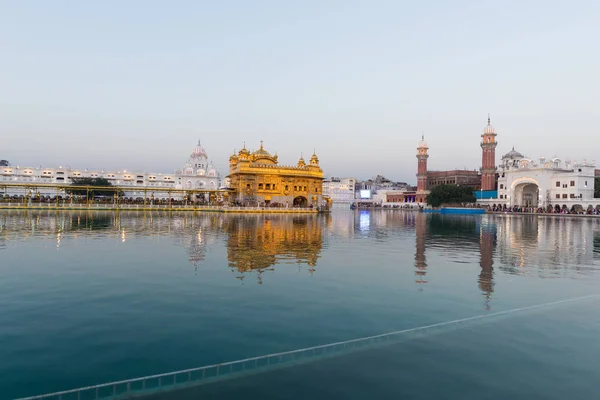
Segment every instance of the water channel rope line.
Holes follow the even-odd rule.
[[[228,379],[251,373],[263,372],[267,369],[281,367],[285,364],[302,362],[307,357],[317,357],[321,358],[347,352],[356,347],[375,344],[398,337],[400,339],[407,334],[414,333],[423,333],[440,328],[528,311],[598,297],[600,293],[522,307],[443,322],[381,334],[289,351],[276,353],[189,369],[113,382],[46,394],[16,399],[21,400],[55,399],[64,400],[75,399],[79,400],[90,399],[115,399],[135,397],[150,395],[167,390],[174,390],[197,385],[223,379]]]

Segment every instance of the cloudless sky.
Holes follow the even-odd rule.
[[[423,132],[430,148],[429,169],[479,168],[481,162],[480,135],[490,114],[498,135],[497,160],[513,146],[530,158],[558,156],[579,161],[600,159],[600,1],[362,1],[348,0],[292,1],[258,0],[251,1],[147,0],[60,1],[0,0],[0,157],[14,164],[169,172],[182,166],[199,138],[217,167],[226,175],[229,155],[246,141],[248,148],[257,148],[262,138],[268,151],[277,151],[282,164],[295,164],[302,151],[307,159],[315,148],[327,176],[354,176],[362,180],[380,173],[394,180],[416,183],[416,146]]]

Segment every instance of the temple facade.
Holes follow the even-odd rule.
[[[252,152],[246,149],[245,145],[241,150],[230,157],[230,171],[227,179],[228,187],[231,191],[230,202],[248,206],[310,207],[318,208],[328,205],[327,198],[323,196],[323,181],[324,177],[317,155],[313,153],[307,165],[301,156],[296,166],[286,166],[278,164],[278,155],[272,155],[265,149],[261,140],[260,148]]]

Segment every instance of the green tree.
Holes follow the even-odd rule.
[[[471,187],[455,185],[441,185],[433,187],[427,198],[427,203],[433,207],[438,207],[444,204],[469,203],[474,203],[476,200],[473,191]]]
[[[99,196],[112,196],[116,193],[123,195],[118,189],[112,188],[112,183],[104,178],[97,178],[83,177],[81,178],[72,178],[72,186],[76,186],[78,188],[68,189],[67,192],[73,195],[78,195],[83,196],[89,194],[90,197]]]
[[[0,160],[0,166],[9,166],[10,164],[8,160]]]
[[[600,177],[596,177],[595,180],[595,184],[594,197],[596,198],[600,198]]]

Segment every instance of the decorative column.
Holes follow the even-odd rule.
[[[496,189],[496,176],[495,153],[495,149],[497,145],[495,138],[497,136],[491,124],[490,116],[488,114],[488,123],[483,132],[481,145],[482,151],[481,183],[481,191],[492,191]]]

